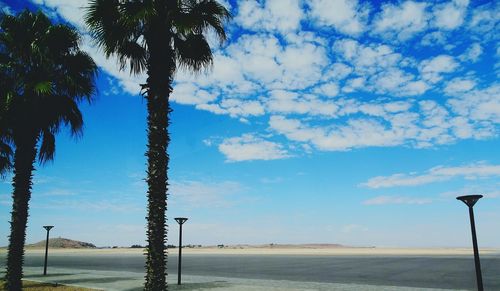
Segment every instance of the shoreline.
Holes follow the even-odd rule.
[[[331,247],[333,248],[320,247],[316,248],[312,247],[286,247],[282,248],[278,247],[229,247],[221,248],[213,247],[183,248],[183,255],[290,255],[323,256],[473,256],[473,248],[396,248],[382,247],[378,248],[372,247]],[[59,248],[57,249],[49,249],[50,254],[68,254],[91,255],[103,254],[112,255],[132,255],[144,253],[144,249],[137,248],[87,249],[78,248],[74,249],[66,248]],[[500,255],[500,248],[483,248],[479,250],[481,255]],[[45,248],[29,248],[24,251],[28,254],[44,254]],[[168,253],[175,255],[177,252],[177,248],[168,249]],[[7,249],[1,249],[0,254],[5,254]]]

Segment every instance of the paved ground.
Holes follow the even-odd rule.
[[[433,256],[379,257],[349,256],[295,256],[279,255],[275,256],[263,255],[185,255],[183,259],[183,280],[186,284],[179,289],[172,285],[171,290],[358,290],[437,290],[438,288],[452,290],[475,290],[475,277],[473,259],[469,256],[437,257]],[[42,276],[43,254],[27,254],[25,263],[26,279],[39,280],[111,290],[142,290],[144,257],[139,254],[55,254],[49,256],[49,277]],[[482,261],[485,290],[500,290],[500,255],[482,256]],[[171,254],[168,266],[170,271],[176,270],[177,257]],[[169,282],[176,283],[176,273],[169,276]],[[0,268],[3,262],[0,255]]]
[[[168,289],[173,291],[182,290],[199,290],[222,291],[285,291],[289,290],[314,291],[407,291],[429,291],[450,290],[448,289],[441,289],[419,288],[395,286],[383,286],[359,284],[324,283],[275,280],[248,279],[204,276],[183,275],[183,284],[180,286],[176,285],[177,274],[171,274],[168,279],[171,284]],[[70,270],[59,268],[51,268],[51,273],[47,276],[40,275],[41,268],[37,267],[27,267],[25,271],[26,277],[31,280],[73,285],[113,291],[142,291],[143,277],[141,273],[129,272],[79,270],[75,269]]]

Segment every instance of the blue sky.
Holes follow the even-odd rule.
[[[499,4],[492,1],[424,1],[270,0],[224,2],[235,17],[227,26],[229,41],[221,47],[213,40],[215,64],[210,73],[194,76],[179,70],[171,99],[173,107],[170,144],[169,243],[177,244],[178,228],[172,217],[185,216],[190,219],[185,226],[185,243],[201,244],[268,243],[337,243],[360,246],[470,246],[467,209],[454,198],[459,195],[479,193],[486,196],[476,206],[478,239],[481,246],[500,246],[500,159],[499,155],[500,89]],[[24,8],[45,10],[54,20],[69,22],[85,34],[81,47],[92,55],[101,69],[98,81],[99,92],[93,105],[82,104],[85,120],[85,135],[76,142],[63,133],[58,136],[56,161],[36,170],[28,233],[28,242],[43,240],[43,224],[54,224],[53,235],[88,241],[102,246],[144,243],[145,234],[145,103],[137,93],[144,76],[129,76],[128,72],[120,72],[115,60],[106,60],[89,39],[82,22],[82,9],[86,1],[50,0],[14,1],[1,0],[2,10],[8,13]],[[7,243],[11,186],[8,178],[0,187],[0,246]]]

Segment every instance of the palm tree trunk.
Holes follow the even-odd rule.
[[[149,50],[149,55],[146,85],[142,85],[146,92],[148,115],[147,119],[148,149],[146,153],[148,164],[147,174],[148,194],[147,237],[148,244],[146,256],[146,279],[144,291],[162,291],[168,289],[166,280],[167,270],[166,242],[168,230],[166,222],[168,175],[168,168],[169,158],[167,150],[170,140],[168,129],[170,108],[169,97],[172,91],[173,74],[175,70],[175,54],[167,40],[171,39],[170,35],[166,11],[159,9],[159,14],[150,26],[150,30],[145,35]],[[162,9],[163,6],[156,2]]]
[[[167,233],[166,227],[167,185],[167,178],[168,160],[167,147],[169,142],[168,129],[168,100],[163,96],[152,95],[147,97],[148,119],[148,150],[146,154],[148,161],[147,179],[148,189],[148,195],[147,238],[148,242],[146,266],[147,270],[145,290],[166,290],[166,267],[165,244]]]
[[[9,244],[7,258],[6,287],[7,291],[20,291],[22,288],[22,281],[23,272],[22,270],[24,258],[24,249],[28,211],[28,205],[31,195],[32,177],[34,169],[34,163],[36,156],[36,139],[17,145],[14,158],[13,195],[12,193],[13,203],[11,218],[11,233],[9,239]]]

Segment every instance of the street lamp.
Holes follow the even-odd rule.
[[[462,201],[469,207],[469,212],[471,228],[473,245],[475,264],[477,284],[478,286],[478,291],[484,291],[483,287],[481,269],[479,254],[476,233],[474,216],[473,207],[479,199],[483,197],[483,195],[468,195],[464,196],[460,196],[455,199]]]
[[[179,248],[178,267],[178,285],[181,285],[181,265],[182,247],[182,226],[188,219],[189,218],[178,217],[174,219],[179,223],[180,227],[179,236]]]
[[[43,226],[43,228],[45,228],[47,232],[46,239],[45,256],[44,268],[44,272],[43,275],[46,275],[47,273],[47,268],[48,250],[49,234],[50,230],[55,226]]]

